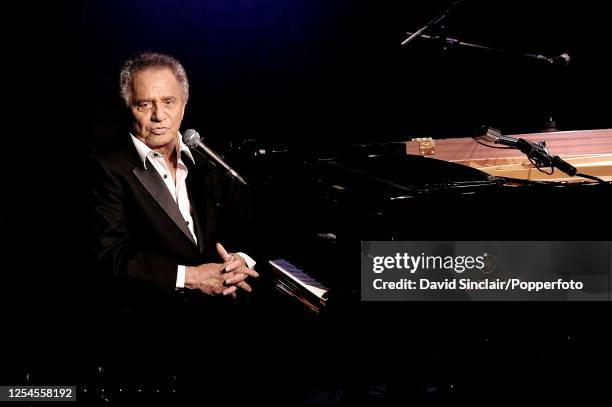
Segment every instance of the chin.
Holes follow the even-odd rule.
[[[159,147],[163,146],[173,141],[176,135],[176,134],[171,131],[167,131],[166,133],[160,135],[152,134],[147,138],[150,144],[155,145],[153,146]]]

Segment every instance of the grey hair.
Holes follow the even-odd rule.
[[[151,67],[160,67],[169,68],[182,86],[185,105],[189,95],[189,85],[186,73],[182,65],[178,60],[171,56],[159,53],[149,52],[143,52],[134,56],[126,61],[123,66],[120,73],[120,94],[126,105],[129,107],[131,103],[132,89],[132,83],[135,73]]]

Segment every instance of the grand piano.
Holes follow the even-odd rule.
[[[310,151],[291,149],[259,148],[256,154],[251,154],[249,179],[258,198],[261,229],[270,232],[269,241],[275,241],[272,257],[286,260],[333,291],[356,293],[359,289],[359,243],[366,240],[576,240],[604,232],[601,221],[609,210],[612,174],[612,129],[512,135],[536,143],[545,142],[550,152],[570,162],[579,172],[600,178],[602,182],[567,175],[559,171],[537,170],[524,154],[515,149],[491,148],[471,138],[422,139],[416,138],[403,142],[355,145],[332,151]]]
[[[299,364],[304,377],[332,381],[349,374],[365,382],[385,382],[395,386],[398,401],[420,394],[427,400],[449,397],[453,401],[461,398],[452,395],[454,385],[460,386],[467,401],[481,393],[493,397],[501,391],[507,392],[509,381],[520,382],[521,396],[532,389],[549,402],[562,383],[565,389],[587,387],[569,372],[582,367],[578,361],[591,361],[602,337],[598,329],[606,312],[593,304],[429,302],[364,303],[360,301],[360,243],[366,240],[431,240],[442,241],[473,240],[608,240],[609,230],[606,226],[612,194],[610,159],[612,152],[612,130],[591,131],[516,135],[537,142],[545,140],[551,152],[573,163],[580,172],[601,177],[607,182],[565,177],[557,172],[548,180],[535,171],[519,151],[483,147],[471,138],[432,140],[420,140],[352,146],[333,151],[313,151],[278,148],[258,148],[245,169],[259,205],[262,239],[270,250],[270,259],[282,260],[282,270],[266,264],[262,268],[279,281],[306,279],[308,284],[328,288],[325,298],[302,298],[298,295],[287,295],[292,282],[278,285],[277,302],[268,312],[272,319],[269,336],[283,355],[301,348],[299,362],[287,357],[285,367]],[[402,365],[400,373],[389,373]]]

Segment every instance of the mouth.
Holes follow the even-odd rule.
[[[156,127],[151,129],[151,132],[156,135],[161,135],[165,134],[168,130],[168,128],[166,127]]]

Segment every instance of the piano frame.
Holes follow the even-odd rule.
[[[479,169],[491,175],[496,176],[539,181],[551,181],[580,182],[585,180],[579,177],[571,177],[556,169],[551,176],[535,168],[525,155],[516,149],[491,148],[480,144],[470,137],[465,138],[429,139],[414,139],[406,142],[406,153],[425,156],[435,159],[453,162]],[[608,181],[612,181],[612,129],[554,132],[510,135],[515,138],[522,138],[534,142],[545,141],[551,154],[558,155],[578,169],[578,172],[598,177]]]

